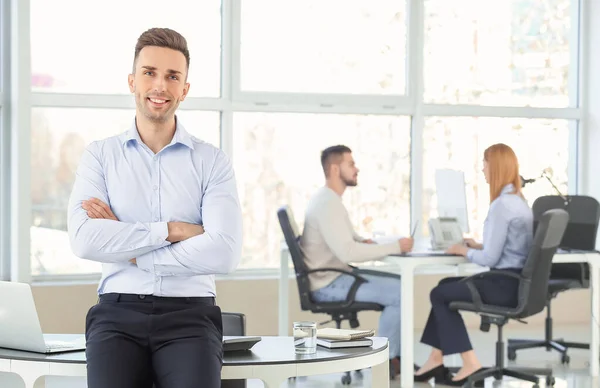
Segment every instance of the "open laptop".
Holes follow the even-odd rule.
[[[0,347],[47,354],[72,351],[85,350],[85,335],[68,342],[48,340],[42,332],[35,304],[29,284],[12,282],[0,281]]]

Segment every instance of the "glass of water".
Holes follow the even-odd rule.
[[[295,352],[297,354],[311,354],[316,353],[316,334],[317,330],[315,322],[302,321],[300,322],[293,322],[293,332]]]

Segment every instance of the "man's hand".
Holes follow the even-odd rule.
[[[406,253],[411,251],[413,247],[414,243],[414,239],[412,238],[403,238],[399,240],[399,242],[401,250],[402,253]]]
[[[451,246],[446,250],[446,253],[456,255],[467,257],[468,248],[464,245],[460,244],[456,244]]]
[[[84,200],[82,203],[82,207],[87,213],[89,218],[96,219],[109,219],[117,221],[119,220],[116,217],[109,206],[102,201],[96,198],[92,198],[89,200]],[[132,264],[137,265],[136,258],[134,258],[128,261],[132,263]]]
[[[190,238],[204,233],[204,229],[202,225],[200,225],[182,222],[168,222],[168,234],[167,241],[174,243],[186,240]]]
[[[96,198],[91,198],[90,200],[86,200],[82,201],[82,207],[87,213],[88,217],[95,219],[108,219],[118,221],[116,217],[109,206],[102,201]]]

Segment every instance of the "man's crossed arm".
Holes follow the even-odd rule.
[[[109,207],[108,195],[99,150],[97,143],[92,143],[83,154],[76,176],[74,187],[69,203],[68,228],[72,249],[76,256],[86,259],[108,263],[128,262],[134,258],[139,268],[162,276],[186,276],[204,274],[219,274],[232,272],[237,266],[241,257],[242,231],[241,210],[239,204],[233,170],[230,162],[223,152],[217,153],[208,180],[202,201],[202,214],[203,226],[178,222],[143,222],[128,223],[119,221]]]
[[[168,235],[166,240],[171,243],[176,243],[204,233],[204,229],[202,225],[180,222],[167,222]],[[90,198],[92,199],[82,201],[82,208],[86,211],[89,218],[94,219],[104,219],[116,221],[119,221],[107,204],[96,198]],[[134,259],[128,260],[134,264],[137,264],[135,257]]]

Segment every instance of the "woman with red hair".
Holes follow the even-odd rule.
[[[470,262],[487,267],[492,271],[499,269],[520,273],[530,250],[533,238],[533,215],[521,192],[521,183],[517,157],[511,148],[504,144],[494,144],[484,151],[483,171],[490,190],[490,205],[483,229],[483,244],[479,244],[472,239],[465,239],[464,245],[454,245],[447,250],[448,253],[465,256]],[[414,381],[427,381],[434,377],[436,382],[453,386],[462,386],[469,376],[481,369],[481,365],[472,348],[464,322],[459,312],[449,309],[449,303],[456,301],[472,302],[471,294],[466,284],[458,281],[461,277],[445,278],[429,293],[432,307],[421,341],[433,348],[429,358],[415,374]],[[504,276],[490,276],[473,281],[484,303],[510,307],[517,306],[518,279]],[[453,376],[449,375],[443,364],[443,356],[460,353],[464,366]]]

